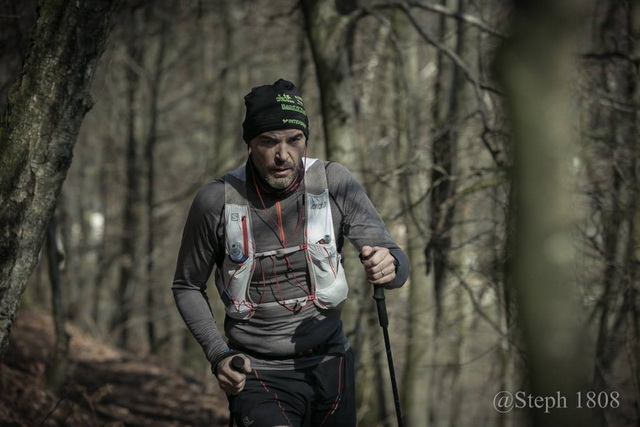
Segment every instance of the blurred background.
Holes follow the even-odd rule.
[[[520,31],[512,3],[500,0],[375,1],[217,0],[132,0],[123,4],[90,90],[96,103],[85,117],[56,210],[56,250],[64,256],[59,271],[65,320],[100,342],[188,371],[213,394],[220,394],[201,350],[180,319],[170,291],[182,230],[191,201],[199,187],[246,161],[247,151],[240,132],[244,113],[243,96],[256,86],[288,78],[301,89],[310,118],[309,155],[343,163],[356,174],[412,265],[410,280],[401,290],[386,293],[391,337],[403,408],[412,425],[456,426],[523,425],[523,413],[502,414],[494,409],[493,396],[500,390],[524,390],[527,364],[516,322],[516,304],[509,278],[510,242],[515,199],[512,182],[514,124],[508,124],[504,82],[496,77],[496,52],[510,34]],[[562,77],[569,100],[562,116],[540,115],[527,135],[546,127],[565,126],[571,131],[561,162],[572,187],[568,202],[574,258],[568,270],[577,290],[573,298],[586,339],[579,351],[590,375],[590,391],[619,391],[623,409],[607,407],[602,418],[610,425],[636,425],[639,421],[639,272],[640,205],[638,200],[640,19],[636,2],[613,0],[584,0],[574,42],[559,53],[572,65]],[[359,423],[364,426],[393,426],[395,418],[382,337],[371,295],[351,246],[344,261],[350,276],[350,298],[342,320],[357,357]],[[7,92],[19,73],[36,15],[35,0],[4,1],[0,15],[0,109],[4,110]],[[52,311],[52,275],[44,251],[23,296],[22,309]],[[212,283],[208,293],[220,327],[224,313]],[[559,80],[552,63],[547,70],[549,84]],[[535,47],[518,51],[523,56],[536,55]]]

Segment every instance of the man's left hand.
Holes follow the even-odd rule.
[[[383,285],[392,282],[396,276],[396,263],[395,259],[390,253],[389,249],[381,247],[364,246],[361,251],[360,256],[361,261],[365,269],[366,278],[368,282],[374,285]]]

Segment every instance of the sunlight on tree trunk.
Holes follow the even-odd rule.
[[[402,375],[401,400],[407,425],[420,427],[427,425],[428,403],[428,388],[430,372],[428,365],[431,354],[431,337],[432,321],[431,316],[425,315],[425,308],[431,304],[431,293],[424,275],[425,270],[424,257],[426,219],[426,204],[417,202],[426,190],[424,184],[419,178],[420,159],[419,154],[420,99],[417,99],[416,91],[418,87],[417,79],[419,70],[418,55],[418,39],[403,13],[395,10],[392,20],[393,31],[401,41],[398,48],[394,82],[395,106],[399,157],[403,163],[403,173],[399,176],[401,192],[400,200],[407,237],[407,255],[410,261],[409,293],[407,311],[407,328],[405,361]]]

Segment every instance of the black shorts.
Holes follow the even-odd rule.
[[[305,427],[310,426],[331,426],[350,427],[356,424],[354,364],[352,351],[346,352],[309,368],[289,370],[255,370],[247,375],[245,387],[241,393],[235,396],[229,396],[230,411],[236,426],[266,427],[283,426]]]

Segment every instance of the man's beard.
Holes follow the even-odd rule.
[[[303,166],[301,161],[295,168],[291,162],[284,162],[270,166],[257,167],[250,161],[254,171],[258,178],[258,186],[262,181],[262,190],[272,193],[288,192],[297,188],[297,185],[301,180],[303,173]],[[285,169],[285,168],[290,170],[290,174],[284,177],[280,177],[272,175],[273,169]]]
[[[270,186],[274,189],[279,190],[283,190],[290,186],[294,180],[296,176],[296,169],[293,169],[291,174],[289,176],[278,178],[279,177],[274,177],[268,174],[264,179],[267,183]]]
[[[267,168],[261,175],[263,179],[272,189],[280,191],[288,188],[294,181],[297,177],[301,165],[295,165],[291,162],[285,161],[280,164],[276,164],[272,167]],[[289,169],[290,171],[289,176],[279,177],[273,176],[271,173],[273,168],[284,169]]]
[[[290,186],[293,181],[295,180],[298,175],[299,171],[299,166],[291,168],[291,173],[287,176],[281,178],[273,176],[268,173],[263,176],[264,180],[275,190],[283,190]]]

